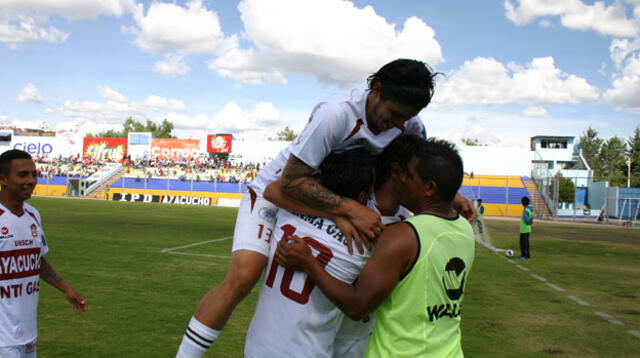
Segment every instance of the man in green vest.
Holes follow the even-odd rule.
[[[533,223],[533,216],[534,218],[533,209],[529,205],[530,201],[528,197],[521,197],[521,202],[524,208],[520,224],[520,244],[521,254],[520,259],[530,259],[530,253],[529,238],[531,231],[531,227]]]
[[[463,177],[462,161],[455,147],[446,141],[429,139],[419,147],[399,178],[403,185],[402,205],[414,212],[415,216],[402,222],[386,227],[377,241],[373,255],[364,268],[355,284],[351,285],[338,280],[323,270],[324,265],[314,257],[303,239],[295,237],[279,241],[277,256],[279,263],[289,268],[304,270],[321,290],[347,315],[353,319],[359,319],[375,311],[375,325],[365,357],[435,357],[439,358],[463,357],[460,326],[462,301],[475,253],[475,243],[473,231],[469,222],[457,214],[453,206],[453,200],[461,185]]]
[[[484,216],[485,208],[484,208],[482,199],[478,199],[477,202],[477,210],[478,214],[477,221],[479,233],[481,234],[483,233],[484,225],[484,220],[483,222]]]

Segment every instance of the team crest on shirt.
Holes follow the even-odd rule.
[[[0,235],[1,233],[0,239],[4,239],[13,238],[13,235],[11,234],[9,234],[9,229],[5,226],[3,226],[0,230]]]
[[[270,208],[261,208],[258,213],[260,217],[267,221],[271,223],[275,223],[275,217],[277,212],[278,211]]]
[[[35,224],[32,224],[31,227],[31,233],[33,238],[36,238],[38,236],[37,227]]]

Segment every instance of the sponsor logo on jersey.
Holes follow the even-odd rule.
[[[15,237],[13,236],[15,235],[9,234],[9,229],[5,226],[0,229],[0,239],[7,239]]]
[[[461,299],[463,294],[464,284],[466,276],[466,266],[464,261],[458,257],[454,257],[446,264],[442,281],[447,297],[452,301],[457,301]],[[432,322],[444,317],[455,318],[461,315],[461,307],[460,303],[444,303],[426,307],[429,318],[429,321]]]
[[[277,210],[270,208],[263,207],[258,211],[259,216],[265,220],[270,223],[275,223]]]
[[[31,233],[33,238],[36,238],[38,235],[37,226],[34,224],[32,224],[31,227]]]
[[[0,252],[0,281],[12,279],[21,278],[37,275],[39,274],[40,266],[40,247],[36,248],[31,248]]]

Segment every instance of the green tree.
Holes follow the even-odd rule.
[[[468,138],[462,137],[461,140],[464,145],[469,146],[480,146],[479,141],[477,138],[471,139],[473,138]]]
[[[175,138],[171,133],[174,128],[174,124],[166,119],[164,119],[159,125],[150,120],[146,120],[146,123],[142,123],[137,121],[131,117],[128,117],[123,123],[123,129],[119,131],[115,130],[109,130],[96,134],[89,134],[88,137],[122,138],[126,138],[129,132],[151,132],[154,138]]]
[[[296,138],[298,134],[296,133],[291,129],[287,126],[285,126],[285,128],[278,132],[277,133],[275,138],[269,138],[269,140],[278,141],[292,141]]]
[[[640,125],[635,130],[633,136],[628,139],[628,156],[631,160],[631,185],[634,187],[640,187]]]
[[[626,185],[626,156],[627,150],[625,141],[621,137],[614,136],[606,141],[603,145],[598,157],[601,165],[601,172],[600,177],[602,180],[609,181],[612,186]]]
[[[599,156],[604,142],[604,140],[598,137],[598,131],[590,127],[583,133],[579,140],[579,143],[581,150],[583,156],[593,171],[594,169],[594,174],[598,179],[600,174],[601,168],[601,164]]]
[[[572,179],[563,177],[559,172],[557,176],[559,180],[559,202],[570,203],[574,203],[575,199],[575,185]]]

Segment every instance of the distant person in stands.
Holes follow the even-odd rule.
[[[68,284],[43,256],[49,251],[42,226],[41,216],[35,208],[24,202],[30,198],[37,183],[36,166],[28,152],[13,149],[0,154],[0,232],[0,287],[2,291],[0,298],[0,357],[19,358],[36,358],[38,288],[40,278],[61,291],[78,314],[87,309],[87,303],[84,297]]]
[[[478,199],[477,202],[477,211],[478,215],[476,220],[478,227],[479,233],[482,234],[484,230],[484,216],[485,208],[484,208],[482,199]]]
[[[533,213],[533,209],[529,206],[530,202],[529,198],[525,196],[521,198],[521,202],[524,208],[520,224],[520,244],[521,254],[520,259],[530,259],[530,249],[529,238],[531,231],[531,227],[533,223],[534,214]]]

